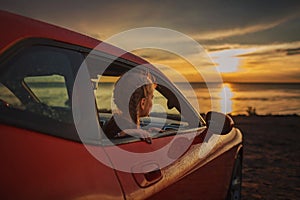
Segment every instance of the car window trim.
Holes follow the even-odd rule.
[[[201,135],[206,133],[206,126],[202,126],[204,127],[193,128],[182,130],[173,130],[162,133],[160,133],[152,134],[152,139],[157,139],[166,137],[170,137],[178,135],[182,135],[192,133],[196,133],[197,136]],[[128,137],[118,138],[112,138],[110,139],[106,138],[101,140],[101,146],[107,146],[122,145],[135,142],[143,142],[140,138],[129,136]]]

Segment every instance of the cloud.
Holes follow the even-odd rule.
[[[127,1],[81,0],[54,0],[50,1],[30,0],[17,1],[11,0],[0,0],[1,9],[6,10],[61,26],[103,40],[115,34],[129,29],[148,26],[170,28],[188,35],[192,37],[204,45],[208,52],[233,52],[229,57],[239,59],[239,72],[224,75],[227,80],[242,81],[289,81],[300,82],[299,52],[300,44],[300,28],[299,24],[300,16],[300,1],[289,1],[273,0],[273,2],[257,0],[246,1],[224,0],[209,1],[195,0],[186,1],[176,0],[167,0],[155,1],[147,0],[135,1],[131,0]],[[165,63],[175,64],[177,70],[184,69],[184,62],[171,55],[163,55],[152,53],[146,55],[148,59]],[[234,49],[247,50],[255,48],[253,52],[235,54]],[[280,74],[284,74],[284,80],[280,78]],[[178,42],[176,46],[180,47],[182,44]]]
[[[272,56],[270,57],[279,56],[291,56],[296,55],[300,53],[300,41],[296,42],[286,43],[277,44],[261,45],[256,45],[257,49],[256,51],[244,54],[239,55],[239,57],[255,57],[257,60],[257,57],[261,57]]]
[[[228,82],[300,82],[300,58],[298,55],[300,51],[300,41],[296,42],[261,45],[228,44],[218,45],[214,45],[207,47],[210,49],[209,53],[218,65],[224,68],[223,72],[230,72],[231,68],[233,73],[222,73],[223,79]]]
[[[91,0],[87,1],[81,0],[68,0],[64,1],[56,0],[49,1],[31,0],[14,2],[13,0],[0,0],[2,9],[8,10],[70,28],[89,35],[96,36],[102,40],[120,31],[124,31],[133,28],[148,26],[158,26],[173,29],[195,37],[195,39],[204,40],[220,40],[225,38],[260,32],[271,29],[298,16],[299,17],[300,2],[296,1],[279,1],[275,0],[271,2],[255,0],[249,1],[203,1],[199,0],[185,1],[175,0],[173,1],[163,0],[159,2],[147,0],[135,1],[113,1]]]
[[[273,22],[269,23],[258,24],[252,25],[245,27],[241,27],[229,29],[219,30],[214,31],[205,33],[196,34],[192,36],[194,38],[199,41],[223,39],[229,37],[244,35],[246,34],[253,33],[270,29],[275,27],[291,19],[293,17],[286,17],[288,18],[278,20],[278,21]]]
[[[292,48],[286,49],[278,49],[277,51],[281,52],[285,52],[286,54],[286,55],[290,56],[291,55],[295,55],[300,54],[300,47],[296,48]]]
[[[253,77],[253,80],[258,80],[266,82],[300,82],[300,57],[298,56],[300,47],[300,42],[296,42],[292,43],[288,43],[267,45],[258,46],[256,51],[238,56],[242,59],[241,67],[245,73],[242,76],[246,78]]]

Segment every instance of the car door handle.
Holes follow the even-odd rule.
[[[160,169],[158,164],[150,162],[148,163],[144,163],[133,167],[132,172],[134,179],[139,186],[143,188],[146,187],[147,187],[161,180],[163,177],[161,169]]]
[[[162,174],[160,169],[156,169],[156,170],[146,173],[144,173],[145,179],[149,182],[154,182],[161,179],[162,178]]]

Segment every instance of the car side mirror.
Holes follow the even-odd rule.
[[[213,111],[209,111],[206,115],[205,118],[206,124],[208,131],[210,131],[214,133],[223,135],[227,134],[231,131],[234,126],[234,122],[232,118],[230,116],[223,113]]]

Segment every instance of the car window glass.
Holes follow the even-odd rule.
[[[66,86],[65,80],[63,76],[59,75],[48,75],[46,76],[36,76],[26,77],[25,76],[24,81],[26,84],[37,98],[38,98],[40,102],[45,104],[49,106],[63,107],[65,108],[69,107],[69,99]]]
[[[159,92],[156,89],[154,92],[153,106],[152,111],[151,110],[152,115],[161,115],[165,113],[171,115],[180,115],[180,112],[174,107],[170,109],[169,109],[167,105],[168,101],[168,99]]]
[[[113,90],[115,81],[113,81],[118,79],[115,77],[109,77],[103,76],[95,82],[96,86],[94,89],[94,94],[96,99],[96,103],[98,112],[105,113],[111,113],[112,111],[112,106],[111,102],[113,97]]]
[[[1,83],[0,84],[0,100],[1,100],[3,104],[7,104],[7,106],[10,106],[16,108],[24,110],[22,109],[26,108],[24,106],[18,98],[5,86]]]
[[[31,46],[27,45],[21,48],[16,48],[9,52],[13,52],[8,59],[6,59],[4,64],[1,64],[0,83],[0,99],[8,104],[3,103],[5,106],[0,109],[0,121],[16,126],[38,131],[44,133],[74,140],[79,140],[74,125],[71,101],[73,87],[76,71],[82,63],[83,56],[79,52],[59,46],[41,45],[36,45]]]
[[[116,106],[113,101],[113,91],[115,82],[117,81],[119,77],[117,76],[99,76],[99,80],[92,80],[93,84],[97,86],[94,89],[94,93],[95,95],[97,108],[99,112],[106,113],[111,113],[115,108],[116,110]],[[168,99],[159,92],[160,91],[155,90],[154,92],[153,105],[151,113],[152,116],[159,116],[167,114],[172,115],[180,115],[180,113],[177,109],[173,107],[174,108],[169,109],[167,105]]]

